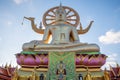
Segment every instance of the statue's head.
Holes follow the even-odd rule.
[[[56,21],[66,21],[66,12],[62,6],[61,3],[59,7],[56,11],[55,14],[56,18],[55,16]]]

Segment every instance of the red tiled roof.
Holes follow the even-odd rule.
[[[2,79],[2,80],[6,79],[4,80],[11,80],[11,77],[15,69],[15,68],[8,67],[6,68],[0,67],[0,80]]]

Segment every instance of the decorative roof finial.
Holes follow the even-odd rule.
[[[119,64],[117,63],[116,62],[116,67],[119,68]]]
[[[60,6],[61,8],[62,4],[60,1]]]
[[[5,68],[9,67],[8,66],[7,62],[5,65]]]
[[[59,9],[62,9],[62,3],[60,1]]]

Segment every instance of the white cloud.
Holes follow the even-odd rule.
[[[11,21],[7,21],[7,25],[12,25],[12,22]]]
[[[21,4],[24,0],[12,0],[17,4]]]
[[[25,2],[32,1],[30,0],[13,0],[15,3],[19,5],[20,4]]]
[[[115,67],[116,67],[116,65],[117,63],[113,61],[109,62],[110,61],[105,61],[107,62],[103,65],[105,66],[102,66],[103,71],[106,67],[107,70],[110,70],[110,66]]]
[[[2,39],[0,36],[0,41],[1,43]]]
[[[105,44],[115,44],[120,43],[120,31],[116,32],[112,30],[111,30],[107,32],[106,33],[106,34],[99,37],[99,41]]]
[[[118,55],[119,54],[113,53],[109,55],[108,54],[108,58],[107,61],[112,62],[116,62]]]
[[[0,45],[2,42],[2,38],[0,36]]]

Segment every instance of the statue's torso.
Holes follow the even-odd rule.
[[[72,30],[72,26],[70,26],[62,24],[63,25],[56,25],[48,27],[50,28],[50,31],[52,35],[52,39],[51,43],[53,44],[64,43],[69,43],[70,41],[70,34]]]

